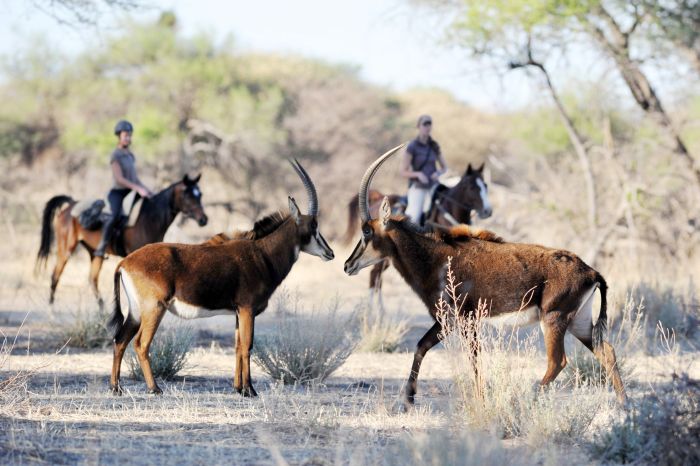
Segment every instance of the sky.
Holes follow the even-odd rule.
[[[439,18],[423,13],[408,5],[405,0],[357,0],[350,2],[331,0],[264,0],[246,1],[236,0],[225,2],[210,0],[149,0],[151,7],[131,14],[138,19],[155,19],[163,9],[175,11],[182,32],[187,35],[204,31],[221,39],[231,34],[239,50],[285,52],[358,67],[361,77],[375,84],[399,91],[415,87],[437,87],[447,89],[467,104],[484,110],[497,111],[516,109],[543,98],[543,86],[520,71],[508,72],[504,69],[485,69],[464,51],[448,47],[442,40],[444,27]],[[43,35],[60,50],[75,54],[115,33],[120,15],[103,15],[97,28],[89,26],[73,27],[61,24],[35,5],[50,4],[49,0],[10,0],[0,3],[0,55],[12,54],[33,36]],[[570,77],[585,76],[603,76],[611,71],[591,51],[583,47],[572,60],[548,62],[558,79],[565,81]]]

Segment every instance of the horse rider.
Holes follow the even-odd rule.
[[[425,114],[419,117],[416,125],[418,132],[416,138],[409,143],[403,155],[400,172],[401,176],[409,179],[409,186],[407,197],[406,215],[416,224],[421,224],[424,204],[433,187],[438,183],[439,177],[447,171],[447,165],[437,142],[431,137],[432,125],[432,118]],[[436,168],[439,162],[440,169]]]
[[[125,120],[121,120],[115,126],[114,133],[118,139],[117,146],[111,155],[110,162],[113,178],[113,186],[107,196],[111,211],[111,216],[103,225],[101,240],[93,255],[97,257],[104,257],[105,250],[113,234],[114,227],[121,215],[122,203],[125,197],[133,190],[143,197],[151,197],[154,193],[142,183],[137,175],[134,155],[129,149],[132,139],[133,125]]]

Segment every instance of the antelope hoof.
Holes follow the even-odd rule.
[[[111,391],[113,395],[120,396],[123,394],[123,390],[120,385],[116,384],[118,385],[110,385]]]
[[[157,386],[156,386],[153,388],[148,390],[148,394],[155,395],[160,395],[163,393],[161,389]]]
[[[257,397],[257,393],[252,386],[249,386],[245,387],[240,391],[238,392],[244,397]]]

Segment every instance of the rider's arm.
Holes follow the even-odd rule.
[[[446,161],[441,151],[438,154],[438,162],[440,166],[440,169],[435,172],[436,174],[435,176],[436,178],[443,174],[447,172],[448,169]]]
[[[129,189],[136,191],[143,196],[145,196],[144,191],[151,192],[141,184],[134,183],[126,179],[123,174],[120,164],[116,160],[111,163],[111,167],[114,175],[115,180],[121,185],[126,187]]]
[[[400,170],[400,176],[410,179],[417,179],[422,182],[426,182],[426,180],[420,178],[427,178],[422,172],[418,171],[413,171],[411,165],[411,155],[407,149],[404,153],[401,163]]]

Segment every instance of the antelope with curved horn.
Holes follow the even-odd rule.
[[[217,315],[236,315],[236,330],[235,335],[236,361],[234,377],[234,388],[245,396],[257,396],[250,378],[250,351],[253,345],[254,318],[266,309],[270,296],[286,277],[297,259],[300,251],[329,260],[334,259],[334,254],[319,231],[317,220],[318,212],[318,198],[312,181],[298,161],[294,160],[292,164],[303,183],[309,198],[308,214],[302,214],[293,198],[289,197],[289,212],[278,212],[257,221],[251,231],[235,233],[233,240],[193,245],[159,243],[143,247],[126,257],[116,268],[114,280],[114,294],[115,304],[110,323],[114,333],[114,353],[110,384],[115,393],[121,393],[119,382],[122,357],[130,341],[135,337],[134,347],[150,393],[162,393],[152,374],[148,354],[151,341],[166,310],[184,319],[207,317]]]
[[[507,243],[491,232],[470,230],[466,225],[455,226],[444,232],[426,233],[402,216],[393,216],[387,199],[382,203],[379,218],[371,218],[367,201],[371,181],[381,165],[403,146],[399,146],[384,154],[368,168],[360,184],[359,197],[362,237],[345,264],[345,272],[352,276],[361,269],[389,258],[394,266],[426,305],[435,323],[418,343],[405,391],[405,403],[410,406],[414,403],[418,373],[423,359],[427,352],[446,336],[436,317],[435,304],[444,288],[448,257],[452,257],[452,269],[462,283],[459,292],[466,297],[462,310],[462,318],[472,317],[480,298],[490,304],[488,318],[503,317],[517,325],[539,322],[544,334],[548,366],[541,383],[545,385],[553,381],[566,364],[564,336],[568,330],[590,350],[605,368],[620,402],[625,402],[626,394],[617,366],[614,348],[603,339],[607,323],[606,310],[606,283],[602,276],[573,253],[531,244]],[[593,299],[596,288],[601,291],[601,308],[596,322],[593,316]],[[523,302],[529,303],[523,310]]]

